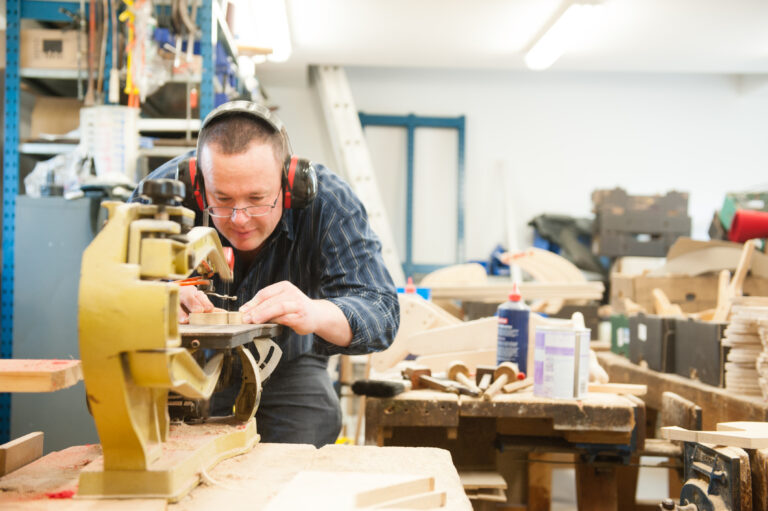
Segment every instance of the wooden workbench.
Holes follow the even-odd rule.
[[[630,453],[644,442],[645,411],[643,403],[634,397],[609,394],[589,394],[582,400],[558,400],[535,397],[530,389],[518,393],[498,395],[491,401],[427,390],[410,391],[388,399],[367,398],[366,403],[366,444],[445,447],[452,453],[454,463],[459,470],[496,469],[497,447],[529,453],[529,468],[528,509],[548,509],[548,483],[542,482],[541,453],[561,452],[586,455],[602,452],[609,454]],[[581,462],[577,460],[577,495],[580,509],[619,510],[616,464],[601,465],[600,470]],[[514,470],[525,470],[525,465],[519,465]],[[539,488],[533,488],[535,479]]]
[[[664,391],[673,392],[693,402],[702,408],[702,422],[704,430],[715,430],[717,422],[742,421],[768,421],[768,402],[761,397],[745,396],[674,374],[662,373],[651,370],[632,363],[624,357],[610,352],[601,352],[597,355],[601,365],[607,372],[611,382],[642,384],[647,385],[648,392],[643,398],[648,408],[661,411],[661,397]]]
[[[471,510],[471,505],[465,494],[448,452],[437,449],[358,446],[328,446],[318,449],[308,445],[284,444],[257,444],[252,451],[222,462],[211,470],[209,476],[213,483],[200,485],[178,503],[168,504],[163,500],[79,500],[71,498],[80,470],[101,455],[99,445],[79,446],[52,453],[0,479],[0,508],[4,510],[106,510],[139,510],[208,511],[213,510],[232,511],[242,509],[254,510],[265,509],[291,481],[298,473],[307,471],[320,472],[407,474],[435,476],[435,490],[445,490],[447,498],[446,510]]]

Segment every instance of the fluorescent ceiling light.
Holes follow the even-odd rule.
[[[272,53],[266,56],[267,60],[275,62],[284,62],[288,60],[292,52],[292,47],[286,5],[285,0],[240,0],[235,2],[235,31],[237,39],[239,45],[271,49]],[[258,63],[260,59],[254,58],[254,62]]]
[[[597,10],[599,1],[593,1],[585,0],[581,1],[565,0],[545,24],[529,46],[524,58],[526,66],[533,70],[542,70],[551,66],[568,49],[582,40],[588,35]]]

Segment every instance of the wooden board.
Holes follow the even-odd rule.
[[[661,437],[671,440],[684,441],[722,445],[747,449],[761,449],[768,448],[768,428],[765,423],[743,422],[734,422],[726,424],[726,429],[720,430],[720,424],[717,431],[699,431],[689,430],[675,426],[661,428]]]
[[[301,471],[281,489],[267,507],[265,511],[275,511],[309,509],[329,509],[350,510],[354,509],[388,507],[388,503],[433,492],[436,484],[433,477],[391,473],[361,473],[347,472]]]
[[[601,393],[628,394],[638,396],[642,396],[647,394],[647,385],[611,383],[588,383],[588,392]]]
[[[0,392],[50,392],[70,387],[82,379],[82,372],[79,360],[54,360],[32,359],[0,359]]]
[[[523,298],[527,300],[550,299],[552,298],[602,300],[604,289],[602,282],[571,283],[555,283],[521,282],[518,287]],[[501,303],[507,300],[512,288],[512,282],[508,284],[495,284],[458,286],[436,285],[431,288],[432,299],[449,299],[492,302]]]
[[[455,351],[443,354],[420,355],[416,357],[415,362],[416,364],[427,367],[434,373],[447,371],[450,364],[455,361],[462,361],[473,375],[478,365],[495,365],[497,360],[496,348],[493,349],[483,350]]]
[[[401,319],[397,335],[390,346],[385,350],[371,355],[372,366],[376,371],[383,372],[405,359],[411,353],[409,342],[410,337],[433,328],[438,328],[443,326],[461,324],[460,320],[452,316],[441,308],[417,295],[398,294]]]
[[[718,422],[735,421],[768,421],[768,403],[761,398],[739,395],[722,388],[712,386],[674,374],[659,373],[633,364],[625,358],[609,352],[602,352],[597,355],[603,368],[608,372],[611,382],[643,384],[648,387],[648,393],[643,397],[648,407],[657,410],[662,410],[662,394],[667,391],[673,392],[686,399],[700,406],[702,410],[703,428],[713,430]]]
[[[43,452],[44,433],[40,432],[33,432],[4,444],[0,446],[0,476],[7,474],[41,457]]]
[[[497,342],[498,322],[497,317],[490,317],[432,329],[413,335],[407,340],[408,352],[418,355],[434,354],[458,351],[481,350],[486,350],[495,348]]]
[[[449,453],[441,449],[389,447],[384,449],[376,447],[329,445],[317,450],[311,445],[287,444],[257,444],[250,452],[221,462],[207,474],[210,483],[197,486],[188,497],[174,504],[168,504],[163,500],[94,500],[72,499],[80,470],[100,456],[99,445],[81,446],[50,454],[15,472],[0,479],[0,509],[6,510],[83,511],[125,511],[138,509],[152,511],[168,508],[173,511],[193,511],[263,509],[301,471],[356,473],[386,473],[407,474],[411,477],[434,476],[436,489],[445,492],[446,501],[445,508],[451,510],[471,511],[471,505],[464,492]],[[315,505],[308,509],[320,509]]]

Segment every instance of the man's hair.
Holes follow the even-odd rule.
[[[289,155],[289,148],[285,135],[277,131],[268,123],[251,115],[239,112],[223,115],[209,124],[199,133],[198,144],[200,150],[207,145],[215,145],[217,150],[229,155],[242,153],[248,149],[253,142],[269,143],[272,147],[275,155],[281,165]]]

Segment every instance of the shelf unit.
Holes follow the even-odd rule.
[[[46,22],[70,21],[59,9],[63,7],[72,12],[79,12],[80,3],[55,0],[6,0],[6,59],[3,182],[2,287],[0,358],[11,358],[13,351],[13,333],[14,273],[16,209],[19,181],[19,156],[22,151],[27,154],[57,154],[66,148],[67,144],[50,143],[20,144],[19,125],[20,79],[61,80],[78,80],[78,70],[21,69],[19,59],[21,19],[31,19]],[[198,11],[198,25],[201,30],[202,75],[178,77],[172,81],[200,80],[200,119],[204,118],[215,106],[216,43],[221,40],[230,58],[237,60],[237,50],[218,0],[200,0]],[[173,131],[198,130],[201,121],[196,119],[188,122],[184,119],[149,119],[140,121],[139,130],[165,131],[173,124]],[[10,394],[0,394],[0,443],[8,442],[10,435]],[[183,152],[183,146],[146,148],[141,154],[149,156],[169,156],[175,151]],[[108,35],[107,63],[111,62],[111,28]],[[104,85],[108,87],[110,65],[106,65]]]

